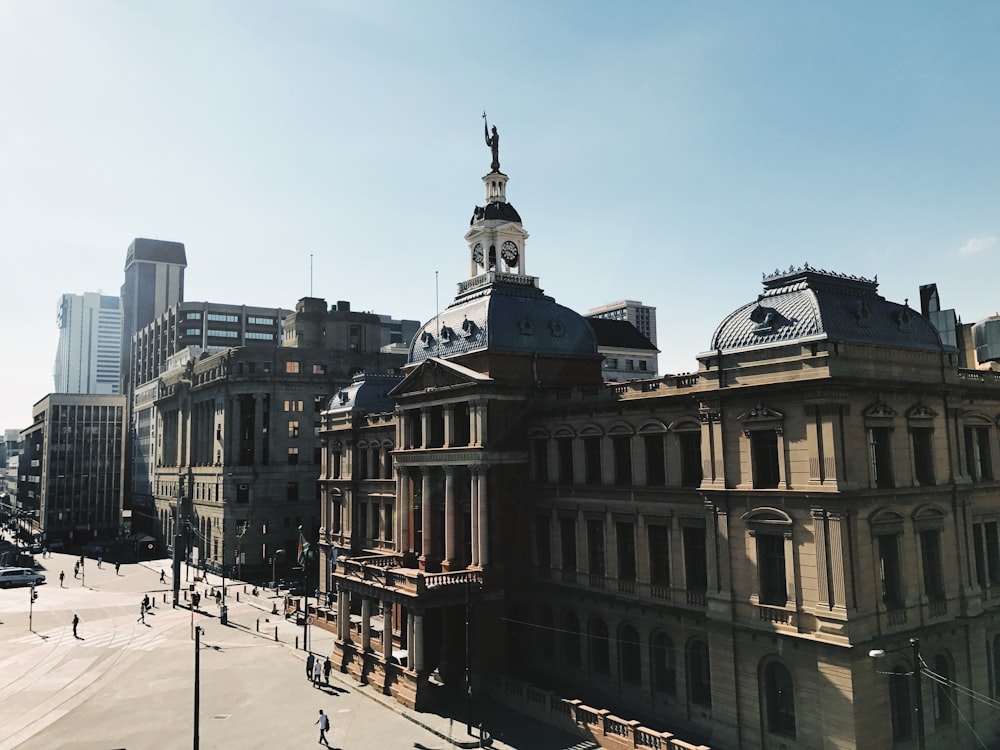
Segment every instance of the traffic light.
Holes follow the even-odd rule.
[[[32,602],[36,601],[38,597],[38,593],[33,584],[31,590]]]

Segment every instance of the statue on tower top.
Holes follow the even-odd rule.
[[[499,146],[499,136],[495,124],[492,128],[492,135],[490,135],[485,110],[482,115],[484,122],[484,133],[486,144],[491,150],[492,155],[491,170],[498,173],[500,167],[498,154]]]

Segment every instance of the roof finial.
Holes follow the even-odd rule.
[[[484,133],[486,144],[491,150],[492,155],[491,172],[499,172],[500,167],[498,154],[499,144],[499,136],[495,124],[492,128],[492,137],[490,134],[487,121],[487,116],[484,110],[482,117],[484,121]]]

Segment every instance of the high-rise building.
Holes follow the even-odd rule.
[[[121,377],[128,378],[133,334],[146,326],[170,308],[183,300],[184,271],[187,264],[184,244],[176,242],[137,238],[128,247],[125,266],[125,279],[121,289],[122,335]],[[120,390],[124,393],[130,393],[130,387],[126,384]]]
[[[590,309],[586,314],[587,317],[614,320],[625,320],[633,324],[655,347],[657,343],[656,326],[656,307],[645,305],[640,301],[628,300],[623,300]]]
[[[81,295],[65,294],[60,298],[57,313],[57,322],[60,332],[54,369],[54,388],[57,393],[112,394],[119,393],[122,325],[121,305],[118,297],[89,292]]]
[[[33,406],[33,424],[21,432],[23,448],[19,471],[18,498],[21,508],[34,512],[33,534],[42,534],[47,542],[57,538],[74,542],[115,539],[121,529],[124,440],[123,418],[125,397],[118,395],[59,394],[51,393]]]

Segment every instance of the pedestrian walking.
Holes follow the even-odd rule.
[[[319,726],[319,738],[318,742],[329,747],[329,743],[326,738],[325,734],[329,729],[329,719],[321,708],[319,711],[319,716],[317,720],[314,724]]]
[[[98,569],[102,569],[103,557],[99,556],[97,561],[97,565]]]
[[[60,583],[60,588],[64,587],[64,571],[60,571],[59,577]]]
[[[148,611],[150,608],[150,599],[148,595],[149,594],[145,594],[143,600],[143,605],[144,609]]]
[[[159,580],[160,584],[165,583],[165,569],[161,569],[161,571]]]
[[[316,658],[314,662],[312,678],[313,686],[317,688],[320,686],[322,678],[323,664],[319,658]]]
[[[141,622],[145,625],[146,602],[142,601],[140,604],[140,615],[136,622]]]
[[[324,660],[323,669],[326,684],[329,685],[329,680],[332,669],[332,663],[329,657]]]
[[[80,566],[79,562],[74,563],[74,578],[78,578],[79,576],[79,572]]]
[[[73,634],[75,638],[78,638],[77,631],[79,620],[78,614],[74,613],[72,622]]]
[[[121,563],[116,561],[115,566],[115,571],[116,575],[119,575],[119,571],[121,564]]]
[[[312,679],[312,673],[314,664],[316,657],[310,652],[307,658],[306,665],[306,673],[307,679]]]

